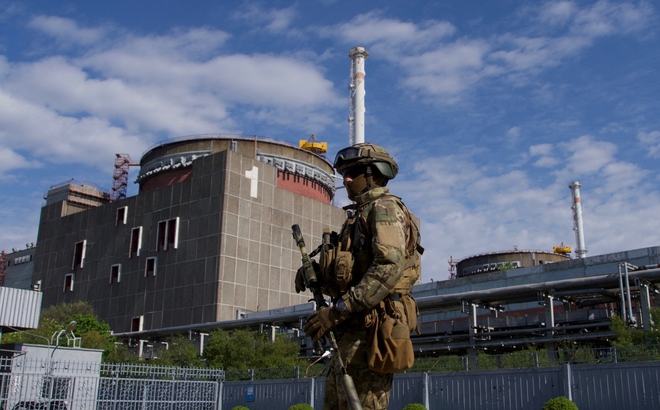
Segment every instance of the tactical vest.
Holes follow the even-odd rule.
[[[406,241],[404,271],[402,277],[392,289],[389,294],[409,295],[415,282],[419,279],[421,272],[421,263],[420,256],[424,250],[420,244],[421,238],[418,219],[408,209],[399,198],[393,195],[387,194],[363,204],[356,210],[349,210],[348,218],[339,234],[335,232],[328,232],[324,233],[319,262],[321,270],[322,281],[325,285],[324,292],[335,298],[341,296],[351,287],[359,283],[373,261],[373,256],[371,248],[371,238],[367,238],[367,226],[361,226],[375,203],[383,199],[393,199],[407,215],[409,222],[405,233]]]

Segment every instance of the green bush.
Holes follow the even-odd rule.
[[[427,410],[425,406],[421,404],[417,403],[412,403],[414,404],[409,404],[404,407],[403,410]]]
[[[542,410],[578,410],[577,405],[567,398],[562,396],[548,400],[544,405]]]
[[[300,403],[302,404],[296,404],[290,407],[289,410],[314,410],[314,408],[308,404],[304,403]]]
[[[232,410],[249,410],[249,408],[244,406],[236,406],[231,409]]]

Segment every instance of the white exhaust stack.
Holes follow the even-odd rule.
[[[365,114],[365,91],[364,80],[366,75],[364,67],[365,61],[369,54],[365,47],[357,47],[349,50],[349,56],[351,59],[351,82],[349,85],[349,144],[352,145],[364,142]]]
[[[570,190],[571,188],[573,203],[572,207],[574,218],[574,228],[576,239],[576,248],[575,253],[578,258],[583,258],[586,256],[587,250],[585,245],[583,227],[580,192],[580,188],[583,186],[577,181],[575,181],[569,185]]]

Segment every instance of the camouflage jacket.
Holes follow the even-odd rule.
[[[342,297],[347,307],[350,312],[369,311],[387,296],[402,276],[404,271],[405,257],[407,239],[406,234],[409,230],[410,220],[402,202],[399,198],[390,194],[388,188],[378,187],[356,197],[357,213],[355,218],[349,218],[344,224],[340,233],[340,240],[344,241],[347,235],[352,235],[353,253],[355,262],[352,271],[351,285]],[[357,227],[352,226],[357,223]]]

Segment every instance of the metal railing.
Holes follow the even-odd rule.
[[[221,381],[225,380],[225,370],[214,368],[187,368],[171,366],[162,366],[142,364],[122,363],[105,363],[101,365],[100,373],[102,377],[123,377],[180,380],[208,380]]]

